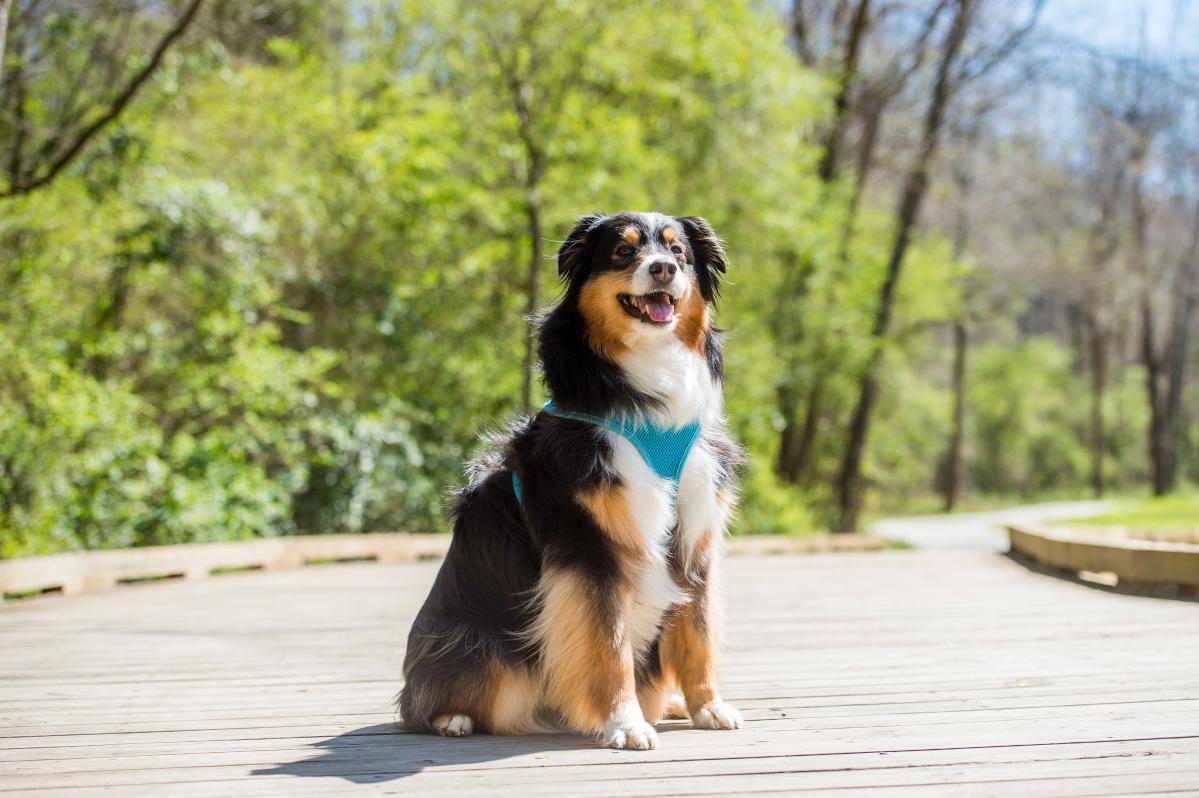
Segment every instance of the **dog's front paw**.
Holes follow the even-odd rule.
[[[738,710],[731,705],[719,700],[715,700],[710,702],[694,714],[692,721],[693,728],[700,729],[726,730],[740,728],[744,723],[743,718]]]
[[[687,709],[685,700],[682,694],[677,692],[671,692],[667,694],[663,713],[663,717],[669,719],[687,719],[689,716]]]
[[[473,722],[471,717],[463,714],[445,714],[439,716],[432,721],[433,730],[440,735],[450,737],[459,737],[471,735],[473,731]]]
[[[612,748],[634,750],[650,750],[658,748],[658,741],[655,729],[645,721],[629,721],[605,730],[603,738],[604,746]]]

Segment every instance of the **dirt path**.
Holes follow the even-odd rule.
[[[1103,501],[1089,500],[1035,504],[995,511],[896,518],[878,521],[869,526],[869,532],[874,535],[903,542],[920,549],[948,549],[990,551],[1004,551],[1008,546],[1003,524],[1041,522],[1086,517],[1103,512],[1111,503]]]

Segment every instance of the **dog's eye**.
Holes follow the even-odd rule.
[[[618,256],[623,257],[628,257],[632,255],[635,251],[634,247],[627,245],[621,245],[615,251]]]
[[[670,249],[673,254],[677,255],[684,255],[684,250],[680,244],[675,243],[671,245]]]

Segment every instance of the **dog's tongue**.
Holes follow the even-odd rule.
[[[657,323],[668,323],[673,319],[674,311],[674,307],[669,301],[658,296],[654,296],[644,300],[644,310],[651,320]]]

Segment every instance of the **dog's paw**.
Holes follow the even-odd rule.
[[[610,748],[634,750],[652,750],[658,747],[657,733],[654,728],[644,721],[629,721],[605,730],[602,741],[605,746]]]
[[[470,716],[460,714],[446,714],[435,717],[432,723],[432,727],[435,732],[443,736],[452,737],[461,737],[470,735],[473,731],[473,722]]]
[[[663,715],[666,719],[685,719],[689,717],[684,697],[679,692],[671,692],[667,694]]]
[[[696,713],[692,719],[692,728],[701,729],[726,730],[740,728],[744,723],[743,718],[738,710],[731,705],[719,700],[710,702]]]

